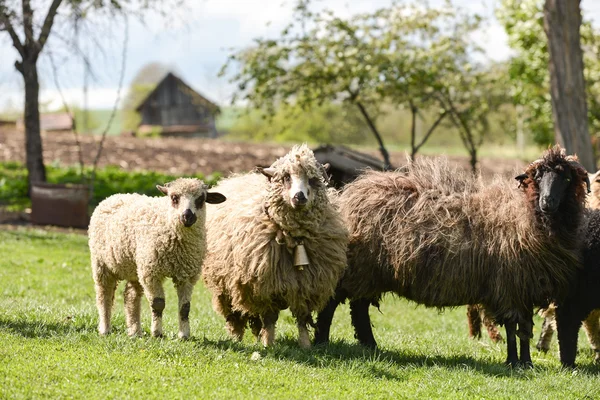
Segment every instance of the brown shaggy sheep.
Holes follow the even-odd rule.
[[[315,342],[328,342],[331,320],[338,304],[346,298],[350,298],[351,316],[357,339],[364,345],[375,346],[368,310],[369,304],[378,304],[384,292],[392,292],[426,306],[442,308],[470,304],[482,304],[498,322],[506,325],[507,345],[507,363],[512,366],[520,362],[531,366],[529,340],[532,336],[532,319],[534,306],[546,306],[552,301],[565,295],[579,265],[577,232],[584,209],[587,173],[579,163],[557,146],[547,151],[541,159],[534,162],[518,177],[520,190],[509,183],[497,180],[490,186],[448,166],[446,160],[419,161],[409,166],[407,172],[368,172],[345,187],[339,199],[340,210],[350,232],[347,269],[338,286],[336,295],[319,315]],[[516,334],[520,337],[520,359],[517,354]]]

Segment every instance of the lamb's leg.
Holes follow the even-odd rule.
[[[516,322],[512,321],[506,321],[505,324],[506,333],[507,349],[507,355],[506,364],[511,367],[516,367],[518,364],[518,359],[516,337]]]
[[[351,321],[355,331],[355,338],[363,345],[374,349],[377,345],[373,335],[369,313],[369,307],[372,302],[368,299],[358,299],[350,302]]]
[[[467,317],[469,332],[469,337],[476,339],[481,339],[481,318],[480,311],[478,305],[467,305]]]
[[[275,325],[277,321],[279,316],[279,312],[272,311],[262,315],[261,316],[263,327],[260,334],[262,343],[264,347],[268,347],[273,345],[275,337]]]
[[[330,330],[335,311],[338,306],[344,299],[338,291],[336,291],[336,294],[330,299],[328,303],[322,311],[318,313],[315,331],[314,344],[328,343],[329,341]]]
[[[151,276],[146,276],[140,281],[150,305],[152,312],[152,319],[151,332],[154,337],[163,337],[162,321],[162,317],[166,304],[162,280]]]
[[[531,318],[526,320],[522,319],[520,320],[519,325],[518,335],[520,340],[520,363],[523,367],[528,368],[532,368],[533,366],[530,353],[530,340],[533,336],[533,322]]]
[[[485,309],[486,308],[480,308],[480,316],[487,331],[489,338],[495,343],[501,342],[503,339],[498,327],[495,323],[493,319],[489,317],[489,315]]]
[[[101,267],[94,265],[93,267],[96,296],[96,303],[99,315],[99,319],[98,330],[101,335],[106,335],[110,332],[111,326],[111,315],[117,283],[117,279],[113,274]]]
[[[189,316],[191,304],[191,297],[197,278],[181,282],[174,281],[175,289],[176,287],[178,297],[179,323],[179,330],[178,337],[181,339],[187,339],[190,335],[190,331]]]
[[[545,353],[550,349],[550,346],[554,332],[554,327],[555,323],[553,314],[552,316],[548,315],[549,316],[544,317],[540,334],[538,341],[535,348]]]
[[[591,346],[591,347],[595,354],[595,362],[600,364],[600,308],[592,311],[584,321],[583,326]]]
[[[139,282],[128,281],[124,291],[124,304],[127,330],[128,336],[141,336],[142,332],[141,327],[141,299],[143,295],[143,289]]]

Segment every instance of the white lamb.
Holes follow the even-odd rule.
[[[146,295],[152,310],[152,336],[162,337],[162,315],[165,305],[163,282],[167,277],[172,278],[179,300],[179,338],[188,338],[190,334],[189,321],[190,301],[194,286],[199,278],[206,250],[205,218],[206,214],[204,203],[222,203],[226,197],[218,193],[207,191],[207,187],[201,180],[190,178],[180,178],[163,186],[156,186],[167,197],[152,197],[136,194],[118,194],[111,196],[100,203],[92,215],[89,227],[89,243],[99,319],[98,331],[102,335],[109,334],[111,313],[116,287],[119,280],[127,280],[124,297],[127,331],[130,336],[141,335],[140,308],[142,294]]]

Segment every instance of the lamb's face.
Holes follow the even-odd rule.
[[[179,222],[188,228],[194,225],[198,219],[198,216],[202,216],[202,221],[204,220],[205,210],[205,203],[211,203],[216,204],[225,201],[225,196],[219,193],[213,192],[208,192],[203,182],[197,179],[182,178],[162,186],[157,185],[157,188],[169,198],[171,207],[171,211],[175,214]]]

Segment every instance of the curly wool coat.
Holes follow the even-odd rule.
[[[208,253],[202,275],[206,285],[213,294],[213,304],[216,311],[227,317],[230,312],[236,311],[248,316],[257,316],[280,311],[288,307],[296,317],[307,318],[314,311],[320,310],[334,292],[337,283],[346,265],[347,231],[339,214],[330,201],[331,191],[327,189],[322,167],[307,146],[299,146],[270,166],[277,171],[270,180],[258,173],[251,173],[222,180],[215,189],[227,196],[228,202],[214,208],[207,216]],[[283,199],[285,189],[281,182],[283,174],[297,172],[301,168],[309,177],[318,180],[312,203],[308,208],[295,210]],[[310,263],[301,270],[293,264],[294,246],[300,242],[304,244]]]

